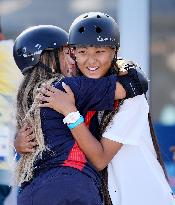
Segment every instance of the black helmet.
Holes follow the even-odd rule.
[[[69,30],[69,42],[68,40],[69,45],[107,45],[114,46],[118,48],[120,44],[120,35],[118,25],[114,19],[108,15],[100,12],[90,12],[81,15],[75,19],[71,26]]]
[[[22,72],[23,73],[34,66],[39,62],[41,54],[44,50],[50,50],[57,49],[65,45],[67,45],[68,39],[68,33],[62,29],[56,26],[50,25],[38,25],[40,26],[35,26],[27,29],[22,32],[17,38],[14,45],[13,50],[13,55],[16,63],[19,68]]]

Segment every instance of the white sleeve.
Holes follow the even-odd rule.
[[[134,145],[138,145],[139,141],[141,137],[144,133],[144,127],[147,126],[148,121],[148,117],[149,107],[146,99],[144,95],[140,95],[133,98],[127,99],[124,102],[120,107],[119,111],[114,117],[112,121],[108,126],[102,136],[108,139],[124,144]]]

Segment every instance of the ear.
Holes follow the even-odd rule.
[[[113,60],[116,56],[116,48],[111,48],[112,52],[112,58]]]

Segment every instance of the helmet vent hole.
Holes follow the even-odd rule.
[[[108,17],[110,16],[106,14],[106,17]]]
[[[83,28],[82,26],[79,30],[80,33],[83,33],[85,30],[84,26]]]
[[[101,16],[99,15],[97,15],[97,18],[101,18]]]
[[[87,15],[82,18],[87,18],[89,16]]]
[[[103,30],[99,27],[96,27],[96,31],[97,33],[101,33],[102,31]]]
[[[17,51],[17,55],[20,56],[23,54],[22,51],[22,49],[18,49]]]

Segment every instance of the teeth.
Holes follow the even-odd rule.
[[[87,68],[91,71],[94,71],[98,69],[98,67],[89,67]]]

